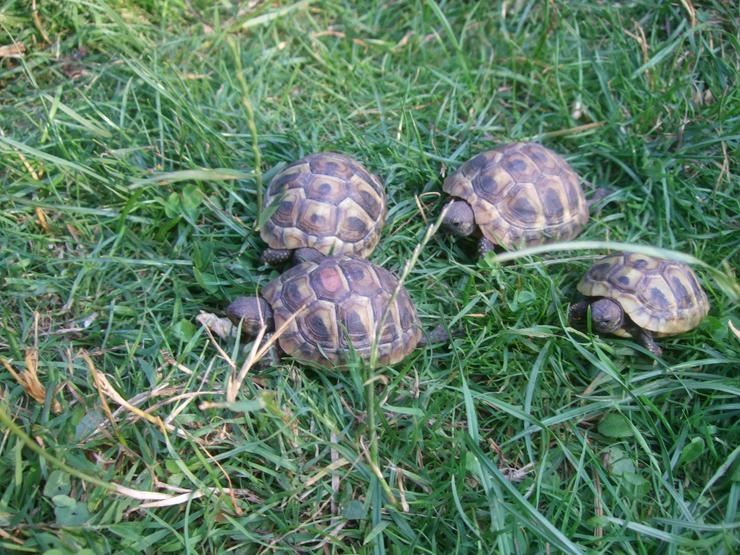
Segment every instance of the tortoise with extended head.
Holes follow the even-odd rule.
[[[596,262],[587,272],[576,288],[586,298],[572,306],[570,312],[570,319],[573,324],[583,326],[586,321],[589,305],[592,326],[597,332],[635,338],[638,342],[658,357],[662,349],[654,342],[654,337],[675,335],[695,328],[708,313],[709,305],[707,297],[691,267],[681,263],[640,254],[619,253],[607,256]]]
[[[479,251],[482,256],[496,245],[511,249],[568,240],[577,236],[589,219],[588,207],[578,177],[565,160],[549,149],[535,143],[514,143],[481,153],[465,163],[445,180],[443,190],[456,198],[446,213],[443,224],[452,234],[465,236],[480,233]]]
[[[386,270],[361,258],[342,256],[301,262],[264,287],[261,297],[240,297],[230,304],[226,312],[230,319],[236,323],[242,322],[242,329],[245,335],[254,336],[264,324],[269,332],[278,329],[295,314],[299,313],[278,338],[278,344],[283,352],[299,360],[330,366],[345,361],[349,352],[353,350],[364,360],[369,360],[373,343],[377,338],[377,362],[381,364],[394,364],[409,354],[422,340],[421,326],[415,309],[405,289],[401,287],[396,297],[391,298],[398,285],[398,279]],[[430,335],[430,341],[443,341],[447,335],[439,328]]]
[[[316,259],[323,255],[343,255],[368,256],[377,245],[387,212],[386,197],[383,183],[356,160],[341,154],[325,152],[307,156],[287,166],[272,179],[264,197],[264,210],[273,210],[261,228],[261,237],[269,247],[263,252],[262,261],[272,265],[282,264],[293,257],[298,261]]]

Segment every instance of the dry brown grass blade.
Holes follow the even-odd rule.
[[[328,474],[332,473],[336,470],[350,463],[350,461],[342,457],[332,462],[324,468],[320,470],[314,475],[309,478],[305,480],[305,486],[308,488]]]
[[[13,536],[12,535],[1,528],[0,529],[0,537],[13,542],[17,544],[18,545],[23,545],[24,542]]]
[[[400,501],[403,512],[408,513],[410,512],[410,506],[406,498],[404,485],[403,478],[404,473],[401,468],[397,468],[397,473],[396,475]]]
[[[41,207],[36,207],[35,210],[39,223],[45,233],[49,233],[49,227],[45,213]]]
[[[19,157],[24,166],[34,180],[39,181],[44,172],[42,165],[38,173],[34,168],[33,168],[24,155],[20,150],[14,149],[14,151]],[[2,128],[0,128],[0,136],[6,136]]]
[[[38,351],[34,348],[27,348],[25,354],[25,370],[18,373],[5,358],[0,357],[0,362],[26,392],[31,397],[37,402],[42,405],[46,402],[46,388],[41,382],[38,376],[37,370],[38,366]],[[52,398],[51,409],[55,414],[59,414],[62,409],[61,405],[58,400]]]
[[[692,0],[681,0],[681,3],[688,13],[690,21],[691,27],[696,27],[697,23],[696,10],[691,1]]]
[[[111,426],[116,434],[119,434],[118,426],[111,410],[107,402],[106,396],[110,395],[109,391],[113,390],[107,379],[98,372],[92,360],[86,352],[81,354],[87,365],[93,378],[93,382],[98,392],[98,395],[104,412]]]
[[[103,373],[98,372],[92,359],[87,352],[81,351],[80,355],[87,365],[92,375],[96,386],[100,394],[104,409],[114,427],[113,417],[107,404],[104,397],[108,397],[113,401],[139,417],[144,419],[160,428],[163,434],[167,433],[168,429],[172,429],[172,426],[168,426],[158,417],[150,414],[132,405],[119,394],[112,386]]]
[[[263,326],[256,337],[250,353],[241,368],[236,378],[230,376],[227,381],[226,392],[226,399],[230,404],[236,400],[236,396],[245,378],[252,366],[258,362],[269,350],[290,325],[306,308],[305,304],[295,312],[284,322],[277,329],[261,347],[260,345],[266,332],[266,327]]]
[[[44,40],[47,44],[51,44],[51,41],[45,31],[38,13],[37,4],[36,0],[32,0],[32,17],[34,25]]]

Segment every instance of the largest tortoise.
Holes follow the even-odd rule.
[[[228,316],[236,323],[241,322],[243,332],[248,336],[254,336],[263,324],[270,331],[286,326],[277,339],[283,352],[299,360],[329,366],[346,362],[352,350],[364,360],[370,360],[373,343],[377,340],[377,364],[394,364],[412,352],[422,339],[422,332],[417,313],[406,291],[392,273],[363,259],[341,256],[305,261],[293,267],[268,284],[261,292],[261,297],[241,297],[232,302],[226,310]],[[432,340],[445,340],[446,334],[439,328],[430,335]]]
[[[596,331],[624,337],[633,337],[656,356],[660,356],[661,350],[653,338],[678,334],[692,329],[698,325],[708,312],[709,302],[694,272],[686,264],[636,253],[617,253],[601,258],[587,272],[578,285],[578,291],[586,298],[571,307],[570,319],[573,324],[583,326],[586,322],[590,307],[591,324]]]
[[[521,142],[506,145],[479,154],[466,162],[445,180],[443,190],[456,198],[447,211],[443,224],[455,235],[466,236],[477,232],[481,235],[479,249],[481,255],[498,245],[510,249],[568,240],[577,236],[588,221],[589,210],[577,175],[564,159],[551,150],[534,143]]]
[[[383,182],[356,160],[338,153],[324,152],[307,156],[287,166],[271,180],[264,199],[264,208],[270,215],[261,227],[261,237],[270,247],[263,252],[262,261],[272,265],[280,264],[294,257],[299,261],[319,258],[323,255],[352,255],[362,257],[368,256],[378,243],[387,212],[386,197]]]

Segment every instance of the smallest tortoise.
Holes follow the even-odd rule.
[[[396,364],[423,342],[421,326],[414,306],[405,288],[401,287],[394,299],[393,294],[398,285],[398,280],[392,273],[363,259],[353,257],[341,256],[305,261],[293,267],[271,282],[263,289],[261,297],[239,297],[226,308],[227,316],[237,325],[241,320],[243,334],[254,337],[263,325],[271,332],[287,325],[276,341],[283,352],[298,360],[328,367],[346,362],[352,349],[365,361],[369,360],[373,344],[377,340],[378,363],[384,365]],[[446,341],[447,335],[439,328],[430,334],[430,342]]]
[[[573,325],[585,326],[589,305],[592,327],[598,332],[633,338],[656,356],[660,356],[662,351],[653,338],[674,335],[694,329],[708,313],[709,302],[694,272],[686,264],[639,254],[620,253],[603,257],[591,267],[577,286],[578,291],[586,298],[571,307],[570,320]]]
[[[260,229],[261,237],[269,247],[262,254],[262,261],[271,265],[279,265],[293,258],[296,262],[319,259],[322,255],[352,255],[366,258],[377,245],[387,212],[386,195],[382,181],[356,160],[338,153],[324,152],[307,156],[287,166],[271,180],[264,199],[264,210],[274,210]]]
[[[456,236],[480,235],[479,250],[481,256],[498,245],[507,249],[512,249],[574,239],[581,231],[589,219],[589,207],[586,201],[577,175],[565,160],[551,150],[534,143],[513,143],[479,154],[466,162],[445,180],[443,190],[455,198],[446,214],[442,224]]]

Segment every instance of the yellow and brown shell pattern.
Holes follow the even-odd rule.
[[[690,330],[697,326],[709,311],[709,303],[707,297],[692,269],[685,264],[640,254],[619,253],[607,256],[597,261],[588,271],[578,285],[578,292],[589,297],[607,297],[619,302],[626,314],[640,327],[652,332],[657,336],[673,335]],[[615,335],[629,336],[626,331],[622,330]]]
[[[549,149],[534,143],[515,143],[481,153],[465,163],[454,173],[447,178],[443,186],[445,192],[468,202],[474,212],[475,220],[483,235],[493,243],[510,249],[568,240],[577,236],[588,221],[588,208],[578,177],[565,160]]]
[[[327,367],[345,361],[351,346],[364,360],[369,360],[373,342],[378,339],[378,363],[383,364],[394,364],[412,352],[421,338],[421,329],[416,310],[405,289],[401,288],[395,299],[391,302],[392,295],[398,284],[397,278],[386,270],[361,258],[343,256],[326,258],[318,262],[306,261],[292,268],[273,281],[261,293],[273,309],[276,330],[280,328],[295,312],[299,314],[278,338],[279,345],[285,353],[299,360],[311,361]]]
[[[385,189],[382,182],[357,161],[342,154],[327,152],[309,155],[289,165],[273,178],[266,192],[264,203],[265,210],[275,209],[262,227],[260,236],[271,248],[282,249],[313,248],[326,255],[338,255],[345,254],[367,257],[378,243],[387,212]]]

